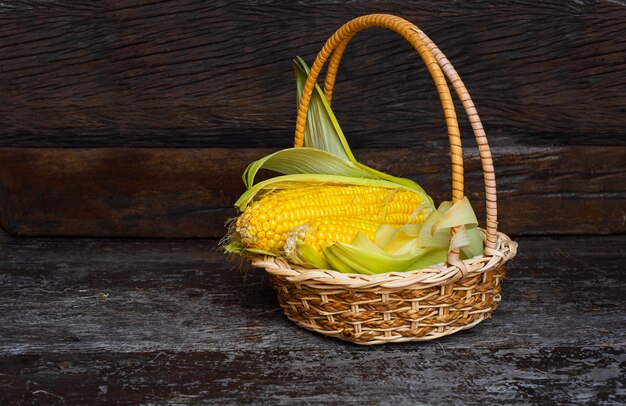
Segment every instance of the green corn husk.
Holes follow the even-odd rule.
[[[408,179],[395,177],[376,170],[358,162],[352,153],[336,118],[320,87],[316,83],[311,100],[304,135],[303,147],[284,149],[266,156],[250,164],[243,174],[243,180],[248,190],[234,204],[242,213],[250,202],[279,190],[317,185],[346,184],[410,190],[421,195],[424,204],[415,210],[416,214],[422,210],[426,212],[424,224],[409,224],[400,227],[383,224],[378,229],[375,242],[371,241],[362,233],[358,233],[351,243],[335,243],[319,251],[305,244],[299,244],[288,257],[291,262],[310,268],[331,269],[346,273],[374,274],[388,272],[402,272],[424,268],[445,262],[449,250],[460,248],[462,258],[471,258],[483,254],[483,241],[478,231],[476,218],[467,197],[456,203],[444,202],[436,209],[432,200],[419,185]],[[270,252],[245,247],[231,227],[224,249],[228,252],[239,254],[276,255]],[[298,103],[309,71],[301,57],[293,61],[296,76]],[[260,169],[270,170],[283,174],[255,184],[255,177]],[[455,228],[456,234],[451,238],[451,228]]]

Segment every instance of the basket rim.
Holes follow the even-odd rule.
[[[479,275],[491,271],[516,256],[518,244],[505,234],[497,231],[497,243],[495,249],[486,248],[484,255],[461,261],[466,268],[464,271],[459,266],[442,263],[423,269],[405,272],[391,272],[373,275],[342,273],[334,270],[320,269],[310,269],[290,263],[285,258],[256,255],[251,255],[252,266],[263,268],[271,275],[282,277],[291,283],[311,286],[320,289],[334,289],[338,288],[368,290],[411,288],[423,288],[446,285],[473,276]],[[480,231],[483,241],[486,237],[486,232],[481,227]]]

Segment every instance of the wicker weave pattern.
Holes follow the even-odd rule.
[[[338,67],[347,45],[357,32],[370,27],[383,27],[395,31],[411,44],[422,58],[434,82],[440,98],[448,131],[452,164],[452,201],[456,202],[464,197],[463,161],[460,135],[454,104],[446,80],[450,81],[469,118],[479,149],[484,175],[487,211],[487,223],[483,235],[485,256],[461,261],[458,249],[449,251],[447,263],[425,269],[400,273],[384,273],[372,276],[356,274],[344,274],[331,270],[307,269],[288,263],[285,259],[257,256],[252,258],[252,265],[266,269],[285,315],[301,327],[323,334],[361,344],[432,340],[471,327],[489,317],[500,299],[500,283],[504,276],[504,263],[515,256],[518,245],[497,230],[497,207],[495,175],[487,139],[477,112],[466,88],[449,61],[430,39],[413,24],[399,17],[383,14],[374,14],[356,18],[343,25],[328,40],[315,59],[304,87],[298,110],[294,141],[295,148],[302,146],[308,108],[314,85],[326,62],[330,60],[324,87],[326,98],[331,101]]]
[[[386,342],[394,342],[428,340],[440,337],[474,325],[490,316],[500,298],[500,281],[504,276],[504,271],[502,266],[493,271],[493,276],[489,282],[481,275],[473,276],[455,284],[451,292],[447,294],[441,286],[419,289],[404,289],[389,293],[364,292],[339,290],[333,290],[323,293],[318,290],[301,285],[292,286],[284,277],[274,276],[269,277],[278,294],[278,300],[286,316],[291,320],[302,327],[316,332],[361,344],[374,344]],[[450,310],[445,314],[439,314],[444,307]]]
[[[252,264],[257,267],[265,268],[278,295],[279,302],[286,316],[300,326],[316,332],[361,344],[378,344],[388,342],[423,341],[438,338],[475,325],[490,316],[500,298],[500,282],[504,277],[504,263],[516,255],[517,245],[502,233],[498,233],[497,248],[488,256],[463,261],[467,272],[467,277],[457,266],[441,266],[416,271],[375,275],[344,274],[331,270],[309,270],[272,257],[255,257]]]

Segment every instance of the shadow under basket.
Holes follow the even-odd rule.
[[[252,266],[266,269],[285,315],[299,326],[326,335],[360,344],[373,344],[432,340],[474,326],[490,316],[500,300],[501,282],[505,276],[504,263],[516,255],[517,244],[498,230],[495,176],[492,159],[484,129],[467,89],[449,61],[431,40],[413,24],[399,17],[383,14],[373,14],[356,18],[347,23],[333,34],[319,53],[311,68],[302,92],[296,123],[294,147],[303,146],[304,131],[311,95],[318,77],[326,62],[330,61],[325,77],[324,94],[330,104],[340,61],[348,43],[357,32],[370,27],[381,27],[393,30],[410,43],[423,59],[439,93],[448,132],[452,165],[452,203],[464,198],[463,164],[460,133],[454,105],[448,83],[454,88],[468,117],[477,142],[484,176],[486,208],[486,227],[481,232],[485,247],[484,255],[460,261],[458,248],[449,250],[447,262],[424,269],[406,272],[392,272],[373,275],[347,274],[332,270],[308,269],[289,263],[284,258],[252,256]]]

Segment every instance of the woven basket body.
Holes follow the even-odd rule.
[[[500,300],[500,284],[505,275],[504,263],[515,255],[517,245],[503,234],[498,233],[498,254],[464,261],[468,273],[464,277],[457,267],[444,265],[411,272],[379,274],[375,276],[344,274],[334,271],[305,269],[272,257],[258,257],[253,260],[253,265],[267,270],[272,285],[278,294],[278,301],[285,315],[299,326],[323,334],[361,344],[377,344],[389,342],[424,341],[441,337],[474,326],[491,315]]]
[[[389,290],[373,289],[368,291],[336,289],[323,290],[318,286],[310,287],[306,285],[293,284],[283,276],[271,276],[272,285],[278,291],[278,300],[286,316],[301,327],[327,335],[359,343],[370,344],[390,342],[429,340],[444,336],[475,325],[491,314],[500,298],[500,281],[504,276],[504,270],[501,266],[487,274],[472,276],[451,285],[451,289],[447,292],[447,286],[422,287],[418,285],[399,289]]]
[[[516,254],[517,244],[497,230],[497,213],[495,179],[491,156],[482,124],[467,90],[452,65],[428,37],[413,24],[399,17],[381,14],[357,17],[343,26],[333,34],[317,56],[304,86],[296,123],[295,147],[302,146],[308,108],[314,85],[325,63],[329,61],[323,91],[330,103],[340,61],[347,44],[357,32],[370,27],[383,27],[395,31],[412,44],[424,61],[439,93],[448,132],[452,165],[452,203],[461,200],[464,195],[463,163],[460,134],[454,104],[445,78],[452,84],[467,114],[477,141],[484,174],[487,212],[486,229],[482,232],[485,243],[485,256],[460,261],[458,250],[450,250],[446,263],[420,270],[400,273],[384,273],[372,276],[356,274],[344,274],[331,270],[307,269],[291,264],[280,258],[256,256],[252,258],[252,265],[266,269],[285,315],[301,327],[327,335],[361,344],[431,340],[471,327],[490,316],[500,298],[500,284],[504,276],[504,263]]]

